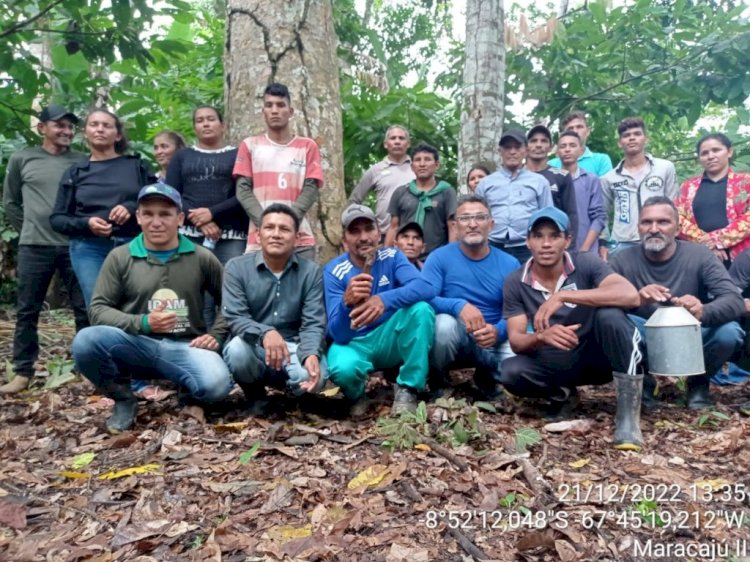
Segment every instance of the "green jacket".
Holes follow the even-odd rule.
[[[57,195],[61,178],[66,170],[75,163],[86,158],[85,154],[70,150],[58,155],[51,154],[41,147],[30,147],[12,154],[9,160],[4,181],[3,198],[5,213],[8,221],[20,234],[20,245],[68,246],[68,237],[54,231],[50,224],[50,218]]]
[[[92,325],[105,325],[117,327],[131,334],[140,334],[182,340],[190,340],[208,332],[203,318],[204,290],[213,296],[220,311],[222,291],[222,267],[218,259],[208,250],[193,243],[180,234],[177,252],[165,264],[148,254],[142,233],[127,245],[116,248],[107,256],[98,277],[89,312]],[[146,318],[150,310],[166,299],[167,309],[178,313],[178,323],[172,334],[151,333]],[[222,345],[228,333],[228,325],[218,310],[215,321],[210,333]]]

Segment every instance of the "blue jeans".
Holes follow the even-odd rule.
[[[86,307],[90,306],[97,279],[102,266],[109,253],[118,246],[129,243],[132,239],[120,237],[98,238],[74,238],[70,240],[70,256],[71,262],[82,291]]]
[[[741,347],[744,337],[744,332],[737,321],[732,321],[721,325],[701,328],[706,373],[713,376],[732,356]],[[642,337],[641,344],[644,350],[643,357],[643,363],[647,362],[645,327],[646,319],[633,315],[628,315],[628,317],[638,329]]]
[[[446,373],[450,368],[471,367],[479,368],[488,371],[496,382],[500,383],[501,365],[502,361],[514,356],[508,341],[498,342],[491,348],[481,348],[468,333],[464,323],[460,320],[448,314],[437,314],[435,321],[435,339],[430,355],[430,363],[441,373]]]
[[[282,370],[278,371],[272,369],[265,364],[265,351],[262,345],[251,345],[239,336],[234,336],[224,348],[223,357],[234,379],[241,385],[257,385],[270,386],[281,389],[288,388],[294,395],[299,396],[306,392],[298,386],[309,379],[309,375],[297,356],[297,344],[286,341],[291,360],[288,364],[284,364]],[[320,368],[321,374],[319,382],[313,392],[319,392],[324,387],[328,377],[327,365],[325,357],[320,357]],[[248,399],[255,398],[248,395]]]
[[[247,244],[247,240],[221,239],[216,242],[215,246],[211,251],[219,260],[223,267],[232,258],[243,254]],[[213,296],[206,291],[203,296],[204,300],[204,305],[203,314],[207,330],[212,327],[215,319],[216,311],[215,313],[216,304]],[[206,237],[188,237],[191,241],[201,246]]]
[[[13,347],[14,370],[19,376],[32,377],[34,373],[33,366],[38,357],[39,348],[38,331],[38,321],[50,283],[57,270],[67,289],[70,304],[74,311],[76,330],[78,331],[88,326],[88,319],[81,290],[71,265],[68,246],[19,245],[17,260],[17,313]]]
[[[183,340],[159,339],[143,335],[132,335],[112,326],[94,326],[86,328],[77,334],[72,345],[72,354],[78,370],[98,388],[106,381],[114,381],[120,384],[128,384],[131,377],[146,379],[166,379],[186,388],[195,399],[204,402],[214,402],[224,399],[234,385],[228,369],[218,352],[188,346],[189,342]]]
[[[640,246],[642,244],[639,242],[632,242],[626,241],[620,242],[614,241],[610,241],[609,246],[608,255],[613,256],[620,252],[629,248]]]

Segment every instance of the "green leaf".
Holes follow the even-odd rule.
[[[488,402],[479,401],[475,402],[474,401],[474,406],[479,409],[493,413],[497,413],[497,410],[494,405]]]
[[[87,466],[93,461],[97,454],[93,452],[87,452],[77,455],[72,461],[70,466],[74,469],[80,469]]]
[[[50,390],[54,389],[77,379],[76,375],[72,372],[74,368],[74,361],[70,360],[66,360],[59,358],[50,359],[46,364],[47,370],[49,374],[44,385],[44,389]]]
[[[515,437],[516,450],[523,453],[529,447],[541,442],[542,438],[540,433],[532,427],[523,427],[516,430]]]
[[[11,382],[16,375],[11,361],[6,360],[5,363],[5,374],[7,382]]]
[[[469,436],[464,427],[462,422],[459,420],[454,424],[453,429],[453,436],[456,442],[460,444],[466,444],[469,440]]]
[[[261,441],[256,441],[251,447],[251,448],[239,455],[239,463],[243,465],[248,463],[257,453],[261,445]]]

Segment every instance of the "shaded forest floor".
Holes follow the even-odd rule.
[[[367,419],[355,422],[344,417],[339,397],[314,397],[297,403],[276,394],[266,417],[247,417],[239,393],[213,411],[178,407],[176,396],[159,403],[141,403],[135,431],[112,437],[102,429],[109,407],[81,378],[44,390],[68,378],[67,346],[74,329],[66,313],[45,313],[39,377],[33,389],[16,397],[0,399],[0,561],[253,561],[278,560],[379,561],[560,560],[740,560],[750,556],[750,420],[736,413],[736,405],[750,398],[750,385],[717,389],[718,407],[704,413],[686,411],[676,381],[665,380],[662,408],[642,415],[646,447],[641,454],[612,450],[614,394],[612,385],[585,388],[577,422],[570,427],[547,428],[541,419],[525,416],[528,404],[508,403],[491,413],[492,405],[470,403],[466,373],[458,373],[455,391],[411,417],[389,420],[390,387],[376,378],[368,394],[373,400]],[[10,360],[12,316],[0,317],[0,365]]]

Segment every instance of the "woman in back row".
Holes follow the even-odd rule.
[[[707,246],[728,267],[737,255],[750,246],[750,172],[737,172],[731,169],[731,162],[734,152],[730,139],[722,133],[712,133],[704,136],[697,144],[696,149],[699,162],[705,171],[702,175],[688,179],[681,187],[679,196],[675,202],[680,214],[680,237]]]
[[[156,178],[139,156],[127,154],[128,143],[122,123],[114,113],[104,109],[95,109],[88,114],[84,122],[83,135],[91,149],[89,158],[73,165],[64,173],[50,220],[51,225],[54,230],[69,237],[71,263],[82,290],[86,306],[90,306],[96,281],[102,265],[108,254],[117,246],[127,243],[141,232],[135,216],[138,193],[142,187],[154,182]]]
[[[223,265],[230,259],[243,254],[246,244],[249,219],[237,199],[235,183],[232,173],[237,153],[236,147],[223,144],[224,127],[222,116],[216,108],[201,105],[193,112],[193,121],[197,142],[195,146],[178,151],[171,160],[167,172],[166,183],[179,191],[183,199],[183,207],[186,217],[181,233],[195,243],[203,245],[211,249]],[[206,295],[204,317],[208,326],[213,324],[215,305],[210,295]]]

